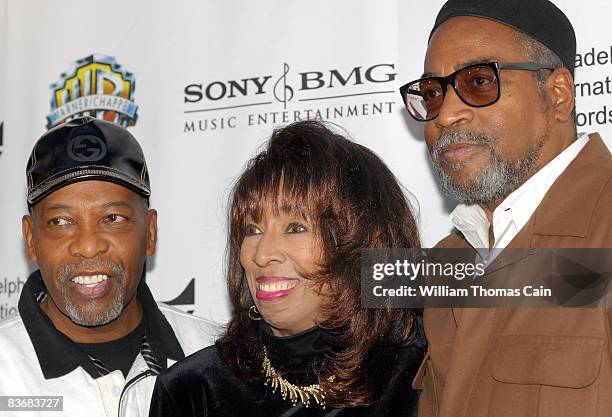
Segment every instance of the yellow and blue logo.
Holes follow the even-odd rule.
[[[51,91],[51,112],[47,117],[47,128],[51,128],[63,122],[87,115],[116,123],[124,127],[132,126],[136,123],[138,107],[134,101],[135,81],[134,74],[125,70],[116,61],[114,57],[102,55],[90,55],[90,56],[77,60],[70,71],[62,74],[60,80],[50,85]]]

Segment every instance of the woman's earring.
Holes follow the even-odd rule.
[[[255,305],[254,305],[250,307],[248,311],[248,315],[251,320],[257,321],[262,320],[262,318],[260,313]]]

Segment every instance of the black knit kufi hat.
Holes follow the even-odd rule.
[[[574,70],[576,49],[576,38],[573,26],[566,15],[550,1],[546,0],[449,0],[444,4],[437,17],[430,35],[430,39],[437,28],[448,19],[455,16],[474,16],[492,20],[509,26],[540,42],[554,52],[561,60],[566,68],[573,74]]]

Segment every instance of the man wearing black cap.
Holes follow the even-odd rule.
[[[23,232],[29,258],[40,268],[28,278],[19,301],[19,314],[0,323],[0,394],[10,396],[62,396],[63,416],[113,417],[146,414],[156,375],[170,364],[212,343],[217,329],[206,321],[154,301],[144,279],[146,257],[154,254],[157,234],[157,212],[148,208],[150,190],[147,166],[140,146],[128,131],[112,123],[86,117],[68,122],[44,134],[35,145],[27,166],[28,200],[30,215],[23,216]],[[27,415],[48,415],[35,407]]]
[[[571,23],[559,9],[547,0],[448,0],[439,13],[430,36],[422,77],[399,89],[412,118],[425,123],[425,138],[443,190],[460,203],[450,216],[456,230],[437,245],[441,248],[464,248],[488,265],[483,279],[514,279],[522,268],[527,277],[535,271],[523,268],[541,248],[612,248],[612,157],[598,134],[577,134],[574,119],[574,94],[573,75],[576,40]],[[604,308],[491,309],[425,309],[424,320],[430,350],[413,385],[423,390],[418,411],[422,417],[547,416],[612,416],[612,311]],[[611,306],[605,298],[599,307]],[[529,251],[512,251],[516,248],[529,248]]]

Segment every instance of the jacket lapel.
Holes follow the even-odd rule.
[[[487,274],[492,273],[515,263],[534,253],[540,236],[564,236],[585,237],[587,233],[594,208],[611,174],[612,160],[610,153],[600,136],[596,133],[591,135],[588,143],[553,184],[527,223],[509,244],[500,254],[487,269]]]
[[[612,173],[612,156],[599,134],[590,134],[590,140],[559,178],[555,181],[542,202],[534,214],[535,221],[533,235],[585,237],[587,233],[594,209]]]

